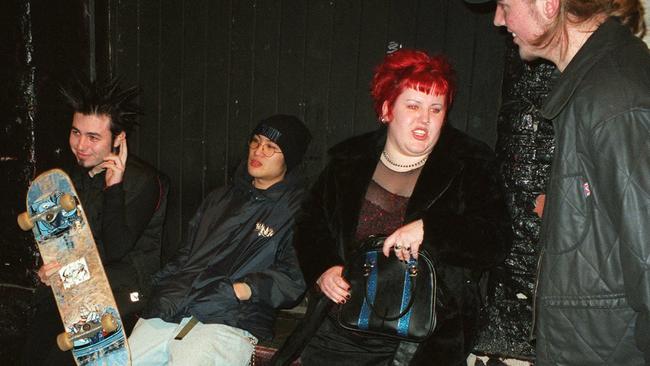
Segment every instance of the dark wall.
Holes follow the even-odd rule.
[[[25,209],[25,197],[27,186],[36,173],[44,169],[57,165],[60,158],[66,154],[67,138],[69,127],[69,114],[63,109],[56,88],[73,71],[83,71],[89,67],[88,54],[87,8],[84,0],[31,1],[27,0],[6,0],[0,2],[0,112],[2,127],[0,131],[0,221],[0,250],[2,261],[0,268],[0,359],[7,365],[16,364],[24,334],[32,312],[30,305],[33,286],[37,283],[32,272],[39,263],[32,234],[21,232],[16,223],[16,216]]]
[[[33,94],[23,85],[29,85],[34,72],[26,57],[30,51],[25,43],[22,28],[29,25],[29,19],[23,6],[17,1],[2,1],[0,5],[0,111],[2,126],[0,137],[0,201],[0,256],[2,260],[0,268],[0,358],[7,364],[13,364],[16,359],[9,351],[15,348],[22,343],[21,326],[25,321],[24,313],[28,310],[32,292],[32,285],[28,271],[29,266],[33,259],[33,250],[28,236],[21,233],[15,223],[18,212],[25,209],[24,193],[32,173],[33,163],[33,120],[28,113],[34,100]]]
[[[66,0],[46,1],[32,1],[32,21],[34,49],[34,60],[36,71],[35,88],[38,107],[36,111],[35,135],[36,141],[36,163],[37,173],[61,165],[61,160],[70,158],[68,139],[72,115],[60,96],[59,87],[67,84],[74,74],[89,74],[90,67],[88,23],[90,10],[86,0],[64,1]]]
[[[110,40],[108,55],[113,72],[124,76],[127,81],[140,84],[145,89],[140,101],[145,110],[140,129],[129,141],[131,150],[161,168],[172,180],[168,227],[173,241],[180,237],[183,228],[206,193],[227,181],[243,154],[247,134],[260,118],[278,112],[294,114],[304,119],[315,137],[307,155],[307,172],[311,177],[322,168],[327,148],[348,137],[377,127],[368,92],[373,67],[384,57],[389,41],[448,55],[458,71],[459,89],[450,117],[452,124],[493,145],[496,139],[496,120],[503,66],[503,38],[493,25],[491,7],[469,10],[462,0],[257,0],[220,0],[165,1],[147,0],[105,0],[108,11],[107,28]]]

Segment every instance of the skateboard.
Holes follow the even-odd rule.
[[[54,169],[40,174],[31,184],[27,192],[26,203],[27,210],[18,216],[18,224],[24,230],[32,230],[40,253],[44,263],[55,261],[62,265],[60,269],[50,277],[50,283],[65,331],[57,336],[57,345],[64,351],[71,350],[77,365],[130,365],[130,352],[119,312],[83,209],[71,180],[62,170]]]

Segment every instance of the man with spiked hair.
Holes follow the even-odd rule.
[[[147,294],[151,275],[160,268],[160,257],[167,188],[166,178],[152,167],[136,157],[128,154],[127,135],[137,123],[138,107],[134,102],[139,90],[135,87],[122,89],[117,78],[103,83],[77,79],[72,86],[61,90],[63,97],[73,112],[69,138],[70,149],[76,161],[76,165],[67,170],[73,180],[84,208],[127,331],[136,320],[134,316],[140,309],[143,302],[141,298]],[[54,343],[56,334],[62,331],[55,304],[49,291],[37,291],[37,313],[24,351],[25,364],[72,364],[69,353],[60,352]],[[60,267],[58,263],[44,263],[37,274],[45,284],[51,275]],[[37,348],[46,352],[33,352]]]

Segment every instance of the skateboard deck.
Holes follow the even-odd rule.
[[[64,332],[57,337],[57,342],[62,350],[72,348],[72,353],[77,365],[130,365],[130,352],[119,312],[83,209],[78,199],[77,193],[69,177],[60,169],[52,169],[38,176],[31,184],[27,192],[26,203],[27,211],[18,217],[18,223],[25,231],[31,228],[44,263],[55,261],[61,265],[60,269],[50,277],[51,288],[64,326]]]

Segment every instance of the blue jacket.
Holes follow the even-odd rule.
[[[258,190],[251,185],[252,179],[243,166],[238,172],[233,184],[216,190],[207,196],[190,222],[187,242],[176,258],[154,277],[154,293],[142,317],[148,318],[159,317],[166,321],[177,322],[184,317],[195,316],[200,322],[224,324],[246,330],[259,339],[271,338],[277,308],[293,307],[305,291],[305,285],[292,244],[294,221],[293,217],[299,206],[303,191],[295,170],[290,172],[284,180],[265,190]],[[252,293],[251,300],[239,301],[236,297],[232,286],[234,282],[245,282],[250,286]]]

